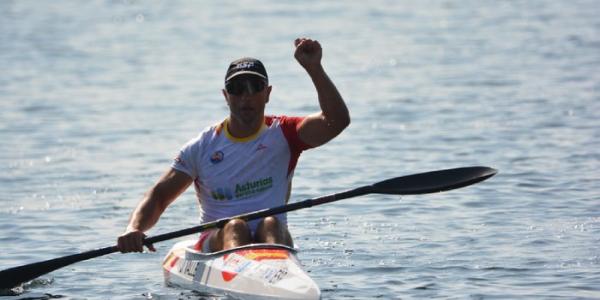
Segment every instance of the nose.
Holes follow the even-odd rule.
[[[240,96],[240,100],[244,102],[248,101],[251,97],[252,96],[248,91],[244,91]]]

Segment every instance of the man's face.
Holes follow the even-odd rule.
[[[223,91],[226,101],[230,109],[231,117],[247,125],[254,125],[256,121],[262,120],[264,116],[264,110],[270,94],[272,87],[267,85],[265,81],[259,77],[251,75],[242,75],[234,78],[227,82],[225,89]]]

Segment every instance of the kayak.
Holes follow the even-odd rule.
[[[196,291],[207,294],[229,296],[233,298],[250,299],[320,299],[320,289],[302,268],[296,256],[298,250],[283,245],[273,244],[252,244],[212,253],[204,253],[193,249],[194,240],[186,240],[175,244],[166,256],[163,262],[164,279],[167,285]]]

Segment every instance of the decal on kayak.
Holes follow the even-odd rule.
[[[169,270],[170,271],[176,264],[179,259],[179,257],[173,253],[170,253],[168,257],[165,260],[164,266],[166,266],[167,270]]]
[[[193,249],[196,239],[176,243],[166,256],[163,262],[164,278],[167,285],[215,295],[229,295],[237,299],[298,299],[315,300],[320,299],[320,291],[317,285],[302,268],[296,256],[294,249],[278,245],[260,244],[250,245],[215,253],[202,253]]]
[[[270,283],[274,283],[282,279],[288,272],[287,267],[283,264],[279,264],[275,262],[272,264],[258,264],[257,261],[266,260],[284,260],[288,258],[289,254],[287,251],[279,249],[250,249],[248,250],[242,250],[229,254],[223,256],[223,270],[221,274],[224,281],[228,282],[232,280],[240,273],[245,272],[246,275],[252,277],[260,277]]]

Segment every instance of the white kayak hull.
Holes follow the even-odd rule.
[[[286,246],[270,244],[253,244],[214,253],[203,253],[192,249],[195,241],[181,241],[174,245],[163,261],[164,278],[167,285],[174,286],[209,294],[224,295],[242,299],[320,299],[320,291],[317,285],[301,267],[296,255],[296,250]]]

